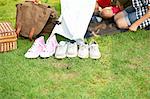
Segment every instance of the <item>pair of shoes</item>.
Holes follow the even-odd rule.
[[[99,50],[98,44],[95,42],[90,43],[89,45],[87,44],[79,45],[78,57],[83,58],[88,58],[89,57],[93,59],[99,59],[101,56],[101,54]]]
[[[78,56],[78,57],[83,58],[87,58],[89,57],[93,59],[99,59],[101,56],[101,54],[99,50],[98,44],[95,42],[91,42],[89,45],[85,43],[81,43],[79,46],[79,48],[78,50],[77,42],[72,43],[70,42],[61,41],[58,45],[56,49],[55,56],[57,59],[62,59],[66,57],[70,57],[70,58]]]
[[[55,52],[56,48],[58,44],[57,39],[56,41],[56,36],[55,36],[48,38],[48,39],[45,45],[46,45],[45,49],[44,47],[43,50],[40,54],[40,57],[45,58],[49,58],[47,57],[53,56],[53,55]]]
[[[78,56],[77,55],[77,46],[76,42],[73,43],[64,41],[60,41],[56,49],[55,56],[57,59],[61,59],[66,57],[70,57],[70,58]]]
[[[24,56],[27,58],[35,58],[39,57],[39,56],[43,58],[47,58],[51,56],[55,53],[55,51],[57,44],[58,44],[55,36],[51,37],[47,40],[46,44],[45,45],[44,37],[42,36],[38,38],[37,38],[30,49],[28,50]]]

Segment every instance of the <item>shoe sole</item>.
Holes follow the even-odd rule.
[[[66,55],[62,56],[59,56],[55,55],[56,60],[57,59],[61,59],[66,58]]]
[[[41,58],[48,58],[54,55],[52,54],[47,56],[42,56],[40,55]]]
[[[30,59],[35,59],[39,57],[40,56],[34,57],[26,57],[25,55],[25,58]]]
[[[100,57],[89,57],[92,59],[100,59]]]
[[[68,55],[65,55],[69,58],[77,57],[77,54],[73,55],[66,54]]]
[[[90,57],[88,56],[82,56],[78,55],[78,57],[82,59],[86,59]]]
[[[100,59],[102,57],[100,56],[98,57],[90,56],[91,59]]]
[[[44,55],[46,56],[43,55],[42,57],[41,53],[39,56],[42,58],[48,58],[54,55],[55,51],[52,52],[48,54],[46,55],[48,56]]]

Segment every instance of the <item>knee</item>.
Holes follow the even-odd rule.
[[[123,12],[122,11],[118,13],[114,16],[114,20],[116,21],[121,18],[125,16]]]
[[[118,17],[118,15],[117,13],[114,17],[114,21],[117,21]]]
[[[114,15],[111,9],[103,9],[101,13],[101,16],[104,18],[110,18],[114,16]]]
[[[128,29],[129,28],[127,22],[126,22],[122,19],[117,19],[119,20],[115,21],[118,28],[123,29]]]

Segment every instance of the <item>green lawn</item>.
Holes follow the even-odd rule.
[[[98,60],[87,59],[71,58],[67,58],[62,60],[58,60],[53,57],[46,59],[25,59],[24,54],[30,47],[33,43],[28,40],[19,37],[18,44],[18,49],[10,52],[4,53],[0,53],[0,99],[62,99],[150,99],[150,31],[141,30],[136,32],[129,32],[108,36],[101,36],[92,38],[88,40],[95,39],[99,43],[101,52],[102,54],[102,58]],[[23,0],[0,0],[0,21],[11,21],[15,26],[15,4]],[[58,0],[49,0],[49,4],[54,5],[60,14],[60,6]]]

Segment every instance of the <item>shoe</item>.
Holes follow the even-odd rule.
[[[75,41],[74,43],[68,42],[67,45],[67,54],[66,52],[67,57],[71,57],[70,58],[78,56],[77,55],[77,51],[78,47],[77,49],[77,43]]]
[[[96,42],[92,42],[92,44],[91,42],[89,46],[90,58],[95,59],[99,59],[101,56],[101,54],[99,50],[98,44]]]
[[[85,44],[84,40],[80,39],[77,39],[75,40],[77,45],[81,45]]]
[[[88,44],[81,44],[83,45],[79,45],[78,56],[78,57],[83,58],[88,58],[89,56],[89,49]]]
[[[57,46],[55,54],[55,58],[60,59],[67,57],[66,56],[67,46],[67,42],[63,41],[59,42],[58,46]]]
[[[97,16],[92,16],[91,21],[91,23],[98,23],[102,22],[102,18]]]
[[[39,57],[40,53],[44,50],[42,49],[45,48],[45,44],[44,37],[42,36],[38,38],[37,38],[30,49],[28,50],[24,56],[27,58],[35,58]]]
[[[56,41],[56,36],[55,35],[52,37],[48,38],[47,43],[46,41],[46,46],[40,54],[40,57],[45,58],[47,58],[51,56],[55,53],[56,48],[58,44],[57,39]]]

